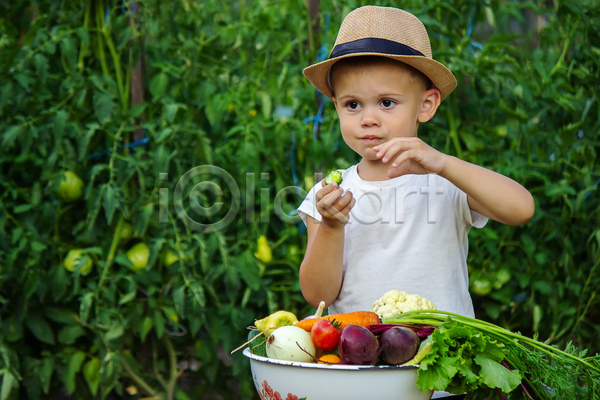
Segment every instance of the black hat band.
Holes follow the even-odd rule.
[[[329,58],[330,59],[336,58],[352,54],[361,53],[378,53],[391,55],[412,56],[418,56],[425,57],[425,55],[409,46],[390,40],[378,38],[364,38],[353,41],[336,45],[332,51]]]

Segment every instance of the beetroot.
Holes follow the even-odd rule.
[[[374,324],[367,326],[370,331],[377,336],[389,329],[398,326],[413,330],[418,336],[421,340],[425,339],[433,333],[435,327],[428,325],[408,325],[404,324],[384,323]]]
[[[381,348],[380,358],[387,364],[392,365],[400,365],[412,359],[416,354],[418,350],[420,342],[419,338],[413,330],[401,327],[393,327],[383,332],[380,336]]]
[[[375,335],[366,328],[359,325],[348,325],[343,329],[338,346],[338,349],[342,364],[363,365],[373,365],[377,359],[378,355],[379,343]]]

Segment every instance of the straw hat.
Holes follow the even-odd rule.
[[[335,62],[348,57],[374,55],[398,60],[413,67],[426,75],[440,92],[442,101],[456,87],[457,83],[455,78],[449,69],[437,61],[433,60],[428,34],[424,26],[420,20],[409,12],[391,7],[363,6],[349,13],[345,18],[342,23],[332,51],[328,60],[309,66],[303,70],[304,76],[320,91],[330,99],[333,95],[328,77],[329,71]]]

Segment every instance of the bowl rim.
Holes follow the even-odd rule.
[[[337,370],[401,370],[418,369],[420,365],[376,365],[372,366],[368,365],[351,365],[329,364],[323,364],[304,362],[281,360],[266,357],[254,354],[250,350],[247,346],[243,351],[243,355],[252,360],[264,363],[278,365],[318,369]]]

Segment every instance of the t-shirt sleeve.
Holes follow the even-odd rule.
[[[308,215],[318,221],[321,221],[321,216],[316,208],[315,196],[318,189],[317,189],[321,184],[320,182],[314,186],[313,186],[303,201],[298,208],[297,211],[306,226],[307,218]]]
[[[460,206],[466,223],[470,226],[477,228],[481,228],[485,226],[488,222],[489,218],[473,210],[471,210],[468,204],[468,198],[466,193],[457,188],[455,189],[459,191]]]
[[[489,219],[489,218],[475,211],[471,210],[470,209],[471,220],[471,224],[476,228],[480,228],[484,227],[487,223]]]

